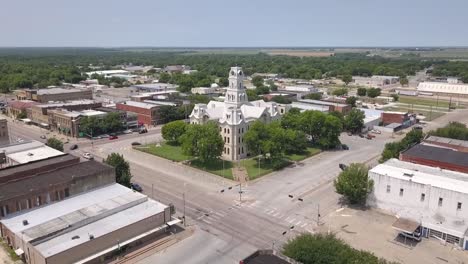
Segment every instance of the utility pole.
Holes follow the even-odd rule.
[[[320,216],[321,218],[320,211],[320,206],[318,203],[317,208],[317,225],[321,224],[320,223]]]
[[[184,189],[183,198],[183,213],[184,227],[186,227],[186,222],[185,207],[186,207],[185,204],[185,191]]]
[[[239,202],[242,203],[242,184],[240,181],[239,186]]]

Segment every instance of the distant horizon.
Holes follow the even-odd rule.
[[[154,46],[137,45],[133,46],[0,46],[0,49],[16,48],[20,49],[21,48],[103,48],[144,48],[173,49],[297,49],[301,48],[308,49],[328,49],[332,48],[341,49],[347,48],[352,49],[370,49],[377,48],[375,49],[402,48],[468,48],[468,45],[460,46],[398,46]]]

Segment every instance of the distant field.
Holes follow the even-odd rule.
[[[268,53],[266,54],[273,55],[285,55],[289,56],[306,57],[327,57],[332,56],[336,53],[332,52],[315,51],[299,50],[270,50],[266,52]]]

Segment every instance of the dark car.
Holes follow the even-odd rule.
[[[342,144],[341,147],[343,150],[349,150],[349,149],[348,145],[344,144]]]
[[[364,138],[364,135],[363,134],[359,134],[359,137]]]
[[[139,184],[135,183],[131,183],[131,188],[136,191],[141,192],[144,190],[142,188]]]
[[[142,144],[138,142],[137,142],[132,142],[131,145],[134,146],[138,146]]]
[[[74,144],[70,146],[70,150],[73,150],[78,149],[78,145]]]
[[[112,136],[109,136],[109,140],[119,139],[118,138],[118,136],[114,135],[110,135]]]
[[[347,167],[347,165],[343,164],[340,163],[339,166],[340,169],[344,171]]]

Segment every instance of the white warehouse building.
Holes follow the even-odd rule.
[[[421,226],[422,236],[427,238],[434,237],[442,241],[457,245],[468,251],[468,174],[451,171],[402,161],[395,159],[391,159],[384,163],[376,166],[369,171],[369,176],[374,182],[374,188],[373,193],[369,195],[368,200],[369,205],[376,207],[404,219],[413,220],[415,228]],[[407,230],[411,233],[416,230]]]
[[[468,84],[456,83],[433,82],[432,82],[422,82],[418,84],[417,91],[420,92],[428,92],[440,94],[445,95],[459,95],[468,96]]]

